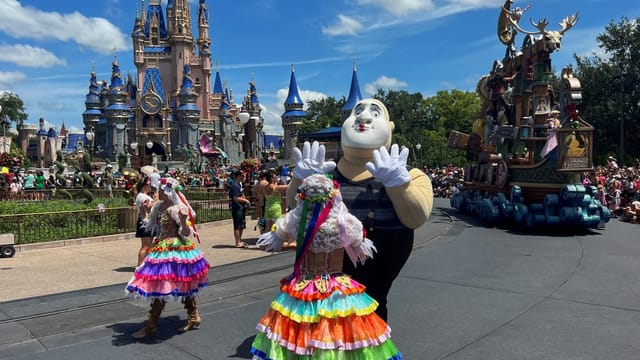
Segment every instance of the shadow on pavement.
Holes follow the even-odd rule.
[[[236,349],[236,353],[228,356],[228,358],[240,358],[251,359],[252,357],[250,350],[251,350],[251,345],[254,341],[255,335],[245,339]]]
[[[137,343],[152,344],[161,343],[170,339],[177,335],[183,334],[176,330],[183,325],[185,321],[178,316],[168,316],[166,317],[161,317],[157,324],[157,330],[154,334],[141,339],[137,339],[133,338],[132,334],[140,329],[144,325],[143,321],[135,323],[117,323],[106,327],[113,330],[112,345],[117,346],[125,346]]]

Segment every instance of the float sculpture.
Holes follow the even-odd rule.
[[[582,98],[580,81],[575,77],[571,67],[562,68],[559,91],[553,91],[552,78],[551,54],[560,48],[563,35],[578,22],[578,13],[562,19],[559,30],[547,30],[547,19],[531,23],[535,30],[525,30],[520,24],[521,17],[531,6],[511,8],[512,0],[507,0],[501,9],[497,29],[498,38],[506,47],[504,58],[494,61],[490,73],[482,77],[477,84],[477,92],[484,102],[481,114],[474,123],[471,135],[453,130],[448,139],[449,148],[466,151],[469,162],[466,166],[462,190],[451,198],[451,205],[457,209],[480,217],[492,225],[512,223],[526,227],[559,226],[575,228],[602,228],[610,218],[610,211],[596,199],[597,187],[582,186],[581,175],[592,170],[592,147],[593,127],[580,116],[578,108]],[[517,50],[515,43],[518,32],[524,35],[521,47]]]

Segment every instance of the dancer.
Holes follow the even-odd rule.
[[[280,292],[273,300],[269,309],[260,320],[257,326],[258,331],[251,349],[254,360],[267,359],[402,359],[401,354],[390,339],[390,328],[374,311],[377,305],[376,301],[365,293],[365,287],[342,272],[344,252],[354,266],[373,256],[374,246],[367,237],[361,222],[348,212],[341,198],[338,184],[326,176],[319,174],[307,177],[297,191],[297,207],[278,219],[274,231],[261,235],[257,244],[269,250],[278,250],[285,242],[296,239],[297,247],[293,273],[281,281]]]
[[[177,330],[182,332],[199,327],[201,320],[198,312],[195,296],[199,289],[208,285],[208,272],[210,265],[191,238],[199,239],[195,224],[195,213],[181,192],[182,189],[178,181],[172,178],[162,178],[159,184],[150,184],[158,190],[159,200],[152,209],[145,226],[158,236],[154,238],[153,245],[149,250],[142,264],[135,270],[134,275],[127,285],[126,290],[130,295],[137,298],[152,299],[151,309],[142,329],[133,334],[134,338],[140,339],[155,333],[157,322],[168,298],[181,299],[188,314],[187,324]]]
[[[418,169],[407,169],[406,165],[409,150],[405,148],[400,151],[397,144],[391,145],[394,124],[389,118],[388,110],[382,102],[376,99],[363,99],[356,104],[351,114],[343,124],[341,132],[341,143],[343,154],[337,165],[331,161],[325,161],[325,149],[316,142],[312,145],[305,142],[302,153],[295,147],[296,166],[287,194],[288,199],[295,199],[295,190],[302,179],[311,174],[331,172],[340,185],[346,206],[365,226],[369,237],[378,250],[376,257],[356,269],[349,261],[345,261],[343,271],[367,287],[367,292],[380,304],[376,311],[381,318],[387,321],[387,297],[393,282],[410,256],[413,247],[414,230],[423,224],[431,214],[433,202],[432,186],[428,176]]]

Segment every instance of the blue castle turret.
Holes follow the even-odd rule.
[[[282,125],[284,129],[284,142],[283,157],[286,159],[291,159],[293,154],[293,148],[297,146],[297,140],[298,125],[302,124],[303,119],[306,117],[306,113],[303,109],[304,103],[299,93],[298,86],[296,81],[294,65],[291,65],[291,74],[288,95],[284,103],[285,111],[282,116]]]
[[[358,101],[362,100],[362,94],[361,96],[357,75],[357,71],[355,61],[353,65],[353,70],[351,84],[349,94],[347,99],[345,103],[342,108],[342,120],[344,121],[350,114],[353,108],[354,108]]]
[[[197,148],[198,140],[198,125],[200,117],[200,110],[196,103],[198,96],[193,87],[193,81],[191,78],[190,68],[189,64],[184,66],[183,77],[181,87],[179,94],[180,101],[180,105],[177,109],[177,116],[180,129],[179,133],[181,137],[178,141],[181,144],[186,144],[190,145],[194,148]]]

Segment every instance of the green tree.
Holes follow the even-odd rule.
[[[577,64],[576,75],[581,82],[583,94],[583,101],[580,108],[582,117],[595,127],[594,140],[594,163],[603,164],[607,155],[617,155],[620,164],[633,164],[633,159],[640,158],[640,148],[636,145],[640,142],[640,18],[632,20],[623,17],[618,23],[610,22],[605,28],[605,32],[597,36],[596,40],[603,53],[589,56],[574,55]]]
[[[25,111],[23,102],[18,95],[10,92],[4,92],[0,97],[0,105],[2,108],[0,112],[0,119],[7,119],[11,121],[16,123],[16,127],[19,128],[23,125],[24,121],[28,119],[28,115]]]
[[[337,100],[331,96],[320,100],[308,101],[308,107],[306,111],[307,117],[299,127],[301,133],[315,132],[327,127],[342,126],[342,115],[341,110],[346,101],[344,98]]]

